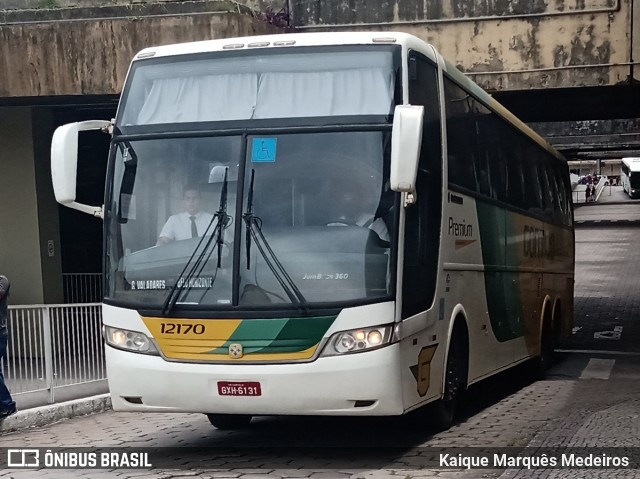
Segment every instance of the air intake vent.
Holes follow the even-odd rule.
[[[538,279],[537,292],[537,297],[539,298],[541,295],[542,282],[542,278],[541,275]]]

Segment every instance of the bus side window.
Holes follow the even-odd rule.
[[[556,205],[557,209],[555,213],[556,219],[563,224],[568,225],[570,215],[568,201],[562,174],[562,165],[558,164],[548,164],[547,169],[548,175],[551,181],[555,184],[556,192]]]
[[[478,163],[476,159],[478,153],[476,124],[472,114],[473,105],[475,100],[463,90],[445,76],[446,125],[447,129],[448,163],[449,182],[473,192],[478,192],[476,165]]]
[[[520,146],[519,150],[522,156],[521,163],[523,169],[523,173],[525,197],[525,203],[528,207],[528,211],[535,214],[542,214],[544,206],[543,203],[542,191],[543,187],[540,183],[540,178],[537,170],[536,163],[538,161],[537,154],[537,149],[530,145],[525,145],[524,138],[520,133],[517,137]]]
[[[476,170],[478,175],[478,182],[479,192],[483,195],[494,199],[498,199],[504,196],[501,192],[502,190],[502,183],[500,179],[502,175],[499,166],[496,162],[495,152],[492,149],[490,144],[495,137],[491,132],[492,118],[492,114],[489,109],[473,98],[472,103],[475,121],[475,135],[477,142]]]
[[[558,221],[562,221],[561,204],[558,185],[557,186],[553,166],[547,161],[543,161],[538,165],[542,170],[541,178],[543,182],[543,187],[547,189],[543,191],[543,195],[545,202],[545,214],[548,219],[552,219]]]
[[[505,158],[505,163],[507,167],[507,183],[506,181],[507,190],[506,194],[508,202],[512,205],[519,208],[523,208],[525,204],[523,186],[523,173],[520,156],[517,153],[515,149],[509,149]]]
[[[433,301],[436,284],[442,201],[442,158],[440,112],[436,66],[423,55],[411,51],[410,58],[412,75],[409,84],[409,100],[411,104],[425,106],[423,134],[417,178],[417,203],[406,208],[405,235],[405,254],[402,317],[405,318],[427,309]]]

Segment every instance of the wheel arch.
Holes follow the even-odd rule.
[[[538,346],[542,344],[542,337],[545,332],[545,328],[551,328],[552,331],[554,327],[554,320],[555,304],[557,300],[552,300],[550,295],[546,294],[544,298],[542,304],[540,315],[540,322],[538,334]]]
[[[459,304],[454,307],[451,315],[447,332],[447,339],[446,348],[443,360],[444,361],[445,366],[450,352],[452,340],[455,338],[464,342],[464,350],[466,354],[465,369],[465,379],[464,384],[465,390],[468,385],[469,359],[470,355],[469,350],[469,335],[468,316],[463,306]],[[445,381],[442,381],[440,395],[444,395],[445,387]],[[457,335],[462,335],[459,339]]]

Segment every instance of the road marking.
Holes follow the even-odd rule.
[[[580,379],[601,379],[605,380],[609,379],[612,369],[615,363],[615,359],[603,359],[593,358],[589,360],[587,365],[580,375]]]
[[[572,334],[576,334],[578,331],[582,329],[582,327],[581,326],[577,326],[572,328]]]
[[[620,340],[622,334],[623,326],[615,326],[613,331],[602,331],[594,333],[594,339]]]

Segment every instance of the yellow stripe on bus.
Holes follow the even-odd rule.
[[[171,350],[163,352],[167,358],[171,359],[186,360],[193,360],[206,362],[213,361],[222,361],[235,363],[244,362],[266,361],[297,360],[310,359],[315,353],[318,347],[317,344],[309,348],[300,352],[278,353],[264,353],[248,354],[240,358],[235,359],[228,355],[224,354],[213,354],[180,352]]]

